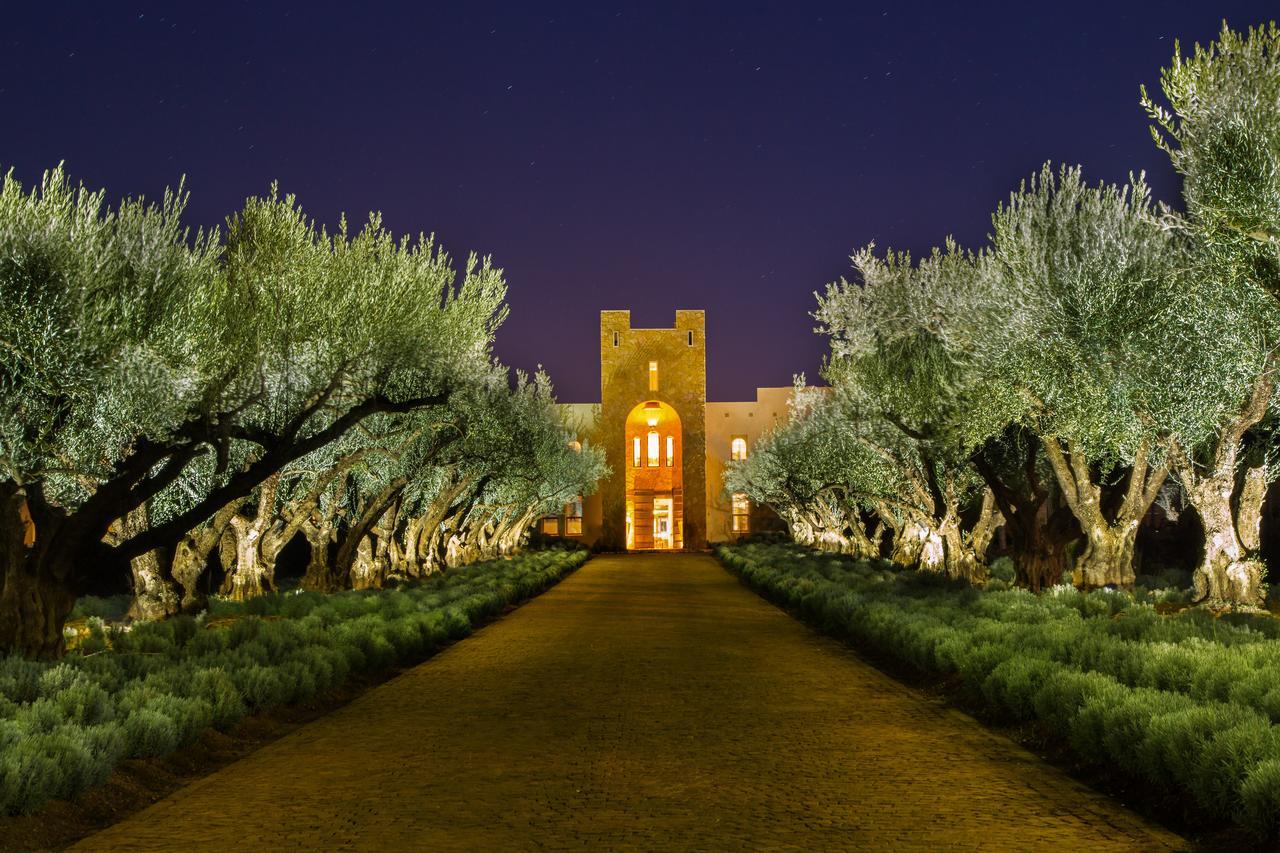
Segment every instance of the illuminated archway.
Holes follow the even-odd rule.
[[[683,439],[680,419],[673,407],[658,401],[646,401],[633,408],[627,417],[625,429],[626,497],[626,545],[629,550],[678,549],[683,547],[684,528],[683,511],[682,447]]]

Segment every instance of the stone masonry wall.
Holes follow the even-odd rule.
[[[625,422],[632,408],[653,399],[667,404],[676,410],[682,425],[683,535],[685,548],[700,549],[706,545],[706,460],[706,352],[704,311],[698,310],[677,310],[673,329],[632,329],[629,310],[601,311],[601,407],[595,439],[604,449],[614,475],[602,484],[602,527],[600,544],[608,548],[625,549],[626,466],[631,464],[630,451],[625,445]],[[649,390],[649,361],[658,362],[658,390]]]

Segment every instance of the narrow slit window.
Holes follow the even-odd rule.
[[[641,440],[639,436],[633,438],[633,467],[640,467],[641,463]]]
[[[692,347],[694,344],[694,335],[693,331],[688,331],[687,336],[688,346]]]
[[[658,390],[658,363],[655,361],[650,361],[648,367],[649,390],[654,391]]]
[[[618,348],[619,344],[619,332],[614,330],[613,335],[613,346]]]
[[[673,465],[674,455],[674,438],[671,434],[666,437],[666,466],[670,467]]]
[[[654,430],[649,432],[647,437],[648,467],[657,467],[659,464],[659,436],[658,431]]]

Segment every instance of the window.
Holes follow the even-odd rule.
[[[673,465],[674,455],[674,438],[671,434],[666,437],[666,466],[670,467]]]
[[[582,531],[583,511],[582,496],[577,496],[572,503],[566,505],[565,510],[565,536],[582,536]]]
[[[731,441],[731,460],[736,461],[746,460],[747,456],[747,442],[745,436],[734,436]]]
[[[560,519],[557,517],[543,517],[541,524],[541,531],[544,535],[555,536],[560,535]]]
[[[641,440],[639,436],[633,438],[633,467],[640,467],[641,463]]]
[[[744,493],[735,493],[732,497],[732,530],[737,533],[745,533],[749,531],[749,521],[750,503],[747,497]]]
[[[657,467],[659,464],[659,433],[655,430],[650,430],[647,436],[647,447],[648,467]]]
[[[694,344],[694,331],[688,331],[688,336],[687,338],[688,344],[691,348]]]
[[[658,390],[658,363],[655,361],[650,361],[648,367],[648,372],[649,390],[654,391]]]
[[[614,330],[613,335],[613,346],[618,348],[619,344],[619,332]]]

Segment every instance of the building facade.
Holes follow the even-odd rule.
[[[755,529],[779,526],[778,519],[765,509],[751,506],[744,496],[725,494],[722,475],[729,460],[747,457],[756,441],[787,415],[792,388],[759,388],[754,402],[708,402],[706,398],[706,362],[705,311],[677,310],[673,328],[632,329],[629,310],[601,311],[600,340],[601,402],[561,404],[567,419],[581,440],[604,448],[612,474],[593,494],[566,506],[562,515],[542,518],[540,528],[545,535],[568,537],[610,550],[701,549],[711,543],[740,537]]]

